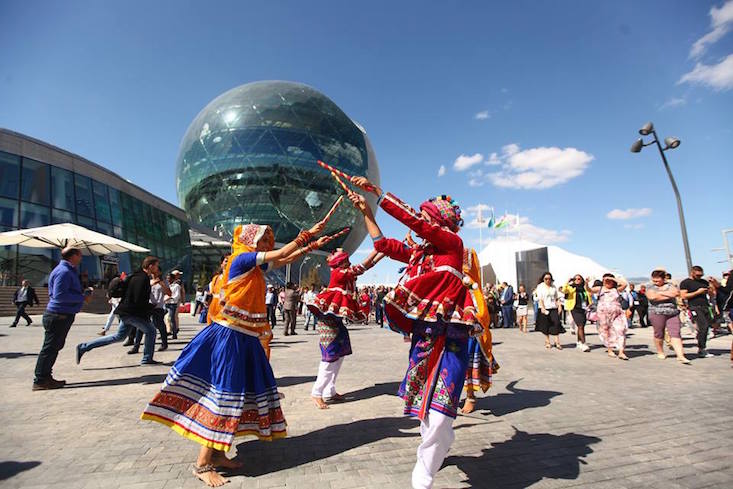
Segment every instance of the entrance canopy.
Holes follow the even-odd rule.
[[[151,250],[101,233],[96,232],[75,224],[67,223],[46,226],[0,233],[0,246],[17,245],[36,248],[63,248],[69,246],[78,248],[86,255],[106,255],[112,253],[135,252],[145,253]]]

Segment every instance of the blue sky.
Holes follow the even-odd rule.
[[[643,122],[653,120],[661,136],[678,136],[683,144],[667,155],[683,196],[693,260],[718,275],[723,267],[721,229],[733,228],[729,188],[733,175],[733,2],[661,1],[462,2],[454,5],[439,2],[284,2],[45,2],[11,1],[0,2],[0,125],[47,141],[97,162],[176,204],[174,171],[179,142],[195,114],[217,95],[240,84],[267,78],[301,81],[321,90],[366,128],[379,158],[383,187],[415,205],[431,195],[447,192],[467,208],[481,203],[520,216],[522,237],[560,245],[632,276],[644,275],[661,264],[676,274],[684,273],[684,257],[673,193],[655,148],[633,155],[628,149]],[[383,263],[365,279],[396,278],[395,266]],[[378,216],[387,234],[403,237],[404,229],[382,213]],[[468,226],[461,232],[467,244],[478,248],[478,230]]]

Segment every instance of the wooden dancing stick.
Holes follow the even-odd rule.
[[[353,177],[338,169],[320,160],[317,160],[317,163],[322,167],[334,174],[338,175],[340,177],[350,182],[353,180]],[[368,191],[375,192],[377,188],[370,184],[364,187]]]
[[[341,195],[334,204],[326,215],[322,220],[324,222],[328,222],[335,212],[339,206],[343,201],[344,197],[345,196]]]
[[[331,235],[325,236],[319,244],[324,245],[340,237],[350,231],[351,227],[346,227],[338,232]]]

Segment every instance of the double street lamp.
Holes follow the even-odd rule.
[[[653,144],[657,145],[659,151],[675,195],[677,204],[678,213],[681,229],[686,260],[688,274],[692,267],[692,263],[687,233],[683,209],[679,192],[665,155],[665,151],[677,148],[680,144],[680,140],[673,137],[668,137],[664,139],[665,146],[663,148],[652,123],[648,121],[638,132],[643,136],[653,135],[653,140],[647,143],[641,138],[637,139],[632,145],[630,149],[632,153],[638,153],[645,147]]]

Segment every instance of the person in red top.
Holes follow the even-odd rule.
[[[352,354],[349,333],[342,320],[347,319],[352,322],[360,322],[365,318],[355,298],[356,292],[356,278],[376,263],[380,258],[376,251],[372,252],[362,264],[350,265],[348,254],[339,248],[328,258],[328,263],[331,268],[330,280],[327,288],[317,295],[316,300],[306,306],[315,315],[318,321],[319,340],[322,358],[319,366],[317,379],[312,389],[311,396],[318,409],[328,409],[328,402],[341,401],[344,397],[336,392],[335,383],[344,357]]]
[[[360,310],[364,318],[364,324],[368,324],[369,320],[369,316],[371,309],[371,300],[368,289],[363,288],[359,296],[359,304]]]
[[[405,414],[420,417],[422,442],[417,451],[417,462],[412,473],[412,487],[416,489],[429,489],[454,440],[453,425],[464,383],[468,359],[468,335],[482,332],[482,328],[477,317],[468,282],[464,282],[463,265],[464,245],[457,233],[463,223],[459,206],[448,196],[440,196],[422,203],[419,213],[390,193],[386,194],[362,177],[353,177],[350,182],[364,189],[374,191],[379,197],[379,205],[386,212],[404,224],[424,240],[420,245],[409,246],[395,239],[384,238],[364,197],[352,192],[348,197],[364,215],[367,230],[374,241],[374,250],[407,264],[412,276],[404,278],[384,300],[385,312],[390,328],[412,336],[409,366],[399,391],[405,401]]]

